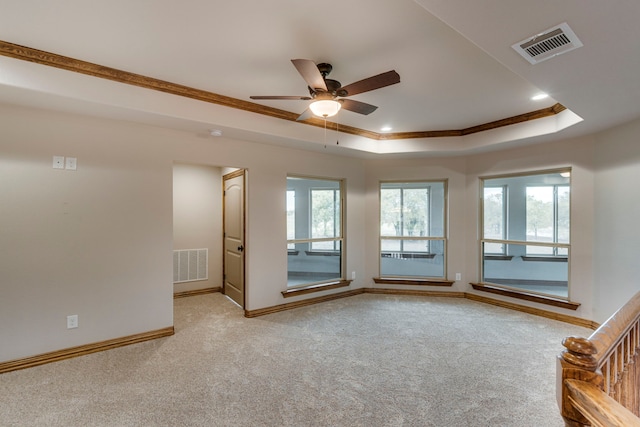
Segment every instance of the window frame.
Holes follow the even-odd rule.
[[[479,277],[481,282],[475,285],[503,289],[514,295],[537,295],[543,299],[558,301],[570,302],[571,280],[571,258],[571,199],[572,171],[570,167],[554,169],[529,171],[519,173],[485,176],[479,177],[479,247]],[[525,206],[524,231],[525,237],[521,240],[509,239],[509,228],[506,232],[506,239],[488,239],[484,237],[484,190],[486,180],[503,179],[544,175],[551,174],[563,174],[567,173],[568,184],[555,184],[560,186],[564,185],[569,188],[569,243],[530,241],[526,240],[526,188],[539,185],[524,185]],[[508,245],[524,246],[526,252],[526,246],[553,246],[556,254],[558,248],[566,249],[567,255],[526,255],[522,256],[523,261],[545,261],[549,262],[562,261],[567,263],[567,297],[554,295],[548,293],[526,290],[507,285],[484,281],[484,261],[492,258],[510,261],[512,257]],[[483,248],[485,243],[499,243],[504,245],[506,251],[504,256],[495,256],[491,253],[486,253]],[[507,207],[506,225],[509,227],[509,208]],[[510,199],[510,192],[507,187],[507,200]]]
[[[448,215],[448,179],[427,179],[423,180],[399,180],[379,181],[378,186],[378,279],[383,281],[396,279],[409,280],[446,280],[447,272]],[[382,231],[383,205],[382,193],[384,189],[400,189],[401,191],[415,189],[428,189],[427,210],[427,236],[420,236],[402,235],[398,236],[384,235]],[[442,242],[443,270],[442,276],[413,275],[399,275],[383,274],[381,260],[385,253],[398,253],[400,258],[404,257],[403,241],[423,241],[427,243],[427,249],[423,251],[411,251],[406,253],[408,258],[411,253],[417,258],[424,257],[432,257],[431,248],[431,242]],[[443,196],[442,201],[442,235],[433,236],[433,212],[434,200],[432,188],[434,184],[442,185]],[[382,250],[384,240],[399,240],[401,245],[399,251]],[[402,227],[403,231],[405,226],[403,221]],[[389,188],[382,188],[387,184]],[[406,187],[402,184],[410,184]]]
[[[298,220],[305,218],[308,238],[289,239],[289,232],[287,223],[287,254],[298,256],[299,252],[304,252],[304,256],[340,256],[339,266],[339,277],[324,280],[312,281],[291,285],[287,282],[287,290],[282,292],[285,297],[292,296],[298,292],[306,289],[323,290],[325,285],[332,285],[337,283],[349,285],[345,278],[346,270],[346,217],[346,180],[341,178],[323,177],[287,174],[287,193],[292,190],[288,182],[289,179],[296,179],[314,181],[325,181],[339,184],[337,188],[310,185],[306,192],[307,212],[298,212],[294,205],[294,217]],[[340,191],[339,202],[339,226],[337,230],[338,236],[332,237],[312,238],[312,190],[334,190],[334,201],[336,191]],[[333,249],[312,249],[314,242],[333,242]],[[307,250],[297,251],[297,244],[308,244]],[[298,198],[298,194],[294,193],[294,199]],[[334,218],[334,231],[335,227],[335,216]],[[286,270],[289,274],[289,266]]]
[[[332,191],[332,197],[333,207],[332,212],[333,216],[332,225],[334,236],[337,235],[342,236],[342,186],[340,188],[320,187],[309,187],[309,221],[310,239],[314,239],[310,244],[309,252],[317,252],[338,251],[336,247],[338,243],[342,246],[342,241],[336,240],[337,237],[313,237],[314,223],[314,191]],[[314,248],[314,243],[323,243],[325,242],[333,242],[333,248],[329,249],[323,248]],[[340,196],[336,197],[336,192],[340,192]],[[338,226],[336,226],[336,218],[338,218]],[[338,203],[338,209],[336,209],[336,200]]]
[[[552,188],[552,229],[552,242],[555,244],[561,243],[559,241],[560,201],[559,190],[562,186],[568,188],[569,198],[569,205],[568,209],[570,218],[571,184],[549,184],[547,185],[526,185],[527,197],[529,188]],[[558,246],[553,246],[552,254],[548,254],[532,252],[529,252],[529,246],[535,247],[540,245],[528,245],[526,249],[527,253],[527,256],[534,257],[566,257],[566,254],[559,254],[559,249],[566,249]],[[540,242],[535,240],[530,241],[527,238],[527,242]],[[528,227],[528,214],[527,216],[527,229]],[[571,234],[569,230],[569,243]],[[527,214],[529,211],[528,204],[527,206]],[[529,202],[528,196],[526,201]]]
[[[497,186],[482,187],[482,196],[481,200],[482,206],[482,217],[484,220],[484,211],[485,213],[484,204],[484,195],[485,197],[484,188],[502,188],[502,219],[501,223],[502,233],[502,239],[498,240],[508,241],[509,214],[508,203],[509,205],[508,185],[501,185]],[[501,251],[497,252],[488,252],[489,256],[507,256],[507,244],[501,244]],[[483,237],[485,229],[483,221],[481,231]]]

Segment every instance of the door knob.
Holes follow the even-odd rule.
[[[239,252],[243,252],[244,248],[241,244],[240,247],[239,245],[237,249]]]

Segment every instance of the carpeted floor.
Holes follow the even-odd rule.
[[[555,401],[555,356],[562,350],[561,339],[568,335],[589,336],[591,330],[463,299],[379,295],[365,294],[252,319],[244,318],[240,309],[218,293],[175,300],[175,336],[0,375],[0,426],[374,426],[502,426],[563,427]]]

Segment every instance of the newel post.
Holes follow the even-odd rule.
[[[575,379],[591,383],[602,389],[603,379],[601,372],[598,370],[597,361],[594,355],[597,353],[597,348],[592,342],[585,338],[571,336],[564,339],[562,343],[566,349],[558,356],[557,363],[557,380],[556,393],[559,408],[567,426],[581,426],[590,425],[586,418],[571,404],[564,381],[567,379]]]

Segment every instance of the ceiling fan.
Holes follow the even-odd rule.
[[[249,96],[252,100],[314,100],[307,109],[297,119],[298,121],[309,119],[313,115],[326,118],[335,115],[341,108],[361,114],[367,115],[375,111],[378,107],[370,104],[350,99],[339,99],[385,87],[400,82],[400,75],[394,70],[390,71],[355,82],[343,87],[339,81],[326,78],[332,70],[332,64],[322,63],[316,65],[313,61],[305,59],[293,59],[292,62],[307,84],[310,96]]]

